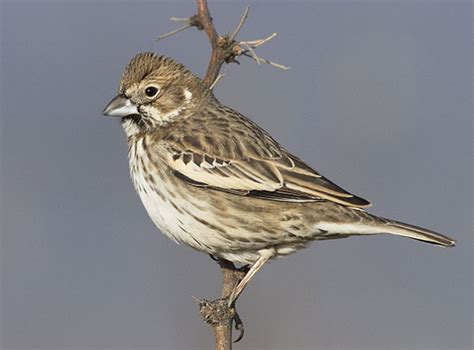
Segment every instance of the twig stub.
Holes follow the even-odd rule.
[[[229,324],[234,318],[236,313],[235,308],[227,306],[228,301],[226,298],[223,298],[211,301],[204,299],[199,299],[199,308],[200,314],[203,320],[207,323],[213,326],[224,326]]]

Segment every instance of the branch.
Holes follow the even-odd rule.
[[[272,34],[266,38],[257,40],[247,41],[237,41],[236,37],[242,28],[249,15],[249,7],[246,8],[237,26],[230,35],[219,35],[213,23],[208,7],[207,0],[197,0],[197,7],[198,13],[188,18],[182,18],[172,17],[171,20],[185,23],[184,25],[172,31],[162,35],[157,39],[160,40],[168,37],[195,26],[199,30],[204,30],[208,37],[212,50],[206,74],[202,81],[212,90],[216,84],[222,77],[219,73],[224,63],[239,63],[236,58],[243,56],[251,58],[258,64],[265,63],[279,69],[286,70],[290,68],[286,66],[259,56],[255,53],[255,49],[267,43],[277,36],[277,32]]]
[[[206,323],[210,324],[213,328],[215,339],[215,350],[232,350],[232,324],[235,320],[235,328],[240,331],[240,336],[233,342],[237,342],[242,339],[244,334],[242,322],[234,307],[228,307],[228,298],[234,289],[245,274],[245,270],[241,269],[237,269],[233,263],[223,259],[219,259],[218,262],[222,272],[223,282],[221,298],[213,301],[195,298],[199,303],[200,314],[202,318]]]
[[[206,85],[210,87],[218,77],[222,65],[225,61],[225,57],[223,53],[224,47],[224,38],[218,35],[211,18],[207,3],[207,0],[197,0],[198,17],[203,28],[207,34],[212,47],[212,51],[206,74],[203,80]]]
[[[161,40],[173,35],[190,28],[192,27],[196,27],[200,30],[204,29],[203,28],[197,15],[195,15],[189,18],[175,17],[171,17],[170,19],[171,21],[180,22],[185,22],[186,24],[176,29],[162,35],[157,38],[157,41]]]
[[[266,38],[252,41],[244,41],[240,42],[238,48],[242,48],[243,47],[247,49],[237,54],[252,58],[259,64],[262,62],[283,70],[288,70],[290,67],[285,66],[281,64],[273,62],[265,58],[257,56],[254,50],[255,49],[267,43],[278,35],[276,32]]]
[[[248,5],[245,9],[244,13],[238,25],[234,31],[229,37],[229,38],[232,42],[240,31],[243,25],[248,17],[249,12],[249,8]]]
[[[223,63],[238,63],[237,57],[244,56],[255,60],[257,64],[264,63],[280,69],[288,69],[288,67],[258,56],[254,50],[267,43],[277,36],[276,32],[266,38],[252,41],[237,41],[236,37],[242,28],[249,14],[249,7],[246,8],[237,26],[230,35],[219,35],[213,23],[206,0],[197,0],[197,14],[187,18],[181,18],[171,17],[172,21],[185,22],[182,26],[168,33],[161,35],[158,40],[163,39],[183,31],[191,27],[206,31],[212,50],[211,55],[203,82],[212,90],[224,74],[220,74]],[[219,258],[218,262],[222,272],[223,282],[221,298],[213,301],[198,298],[201,318],[213,327],[215,338],[216,350],[232,350],[232,325],[235,321],[235,328],[240,331],[240,335],[235,341],[239,341],[243,336],[243,325],[235,309],[235,305],[229,306],[228,299],[234,289],[245,274],[245,268],[237,269],[232,262]]]

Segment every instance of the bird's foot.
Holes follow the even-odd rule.
[[[229,298],[222,298],[211,301],[204,299],[195,298],[199,303],[199,311],[202,319],[207,323],[214,327],[217,326],[224,326],[230,323],[234,322],[234,326],[237,331],[239,331],[239,336],[233,342],[235,343],[239,341],[243,338],[244,334],[244,326],[242,321],[235,308],[235,304],[229,305]]]
[[[234,306],[234,315],[233,320],[235,329],[238,331],[239,331],[239,336],[232,342],[236,343],[243,339],[244,335],[244,326],[242,321],[240,317],[235,308],[235,304]]]

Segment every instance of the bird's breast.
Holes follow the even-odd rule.
[[[186,185],[173,174],[171,169],[167,163],[165,150],[157,148],[150,149],[146,139],[142,138],[129,145],[129,161],[131,177],[135,188],[150,218],[160,230],[169,238],[175,241],[192,247],[198,250],[210,253],[214,252],[224,243],[219,241],[218,228],[208,223],[208,204],[206,198],[201,198],[190,193]]]

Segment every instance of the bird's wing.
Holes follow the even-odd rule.
[[[169,134],[165,139],[173,169],[176,176],[193,185],[210,188],[242,195],[282,201],[302,202],[326,200],[353,207],[368,207],[371,203],[346,191],[321,175],[297,157],[289,153],[261,128],[248,119],[229,108],[225,119],[208,119],[200,128],[183,126],[186,130]]]

